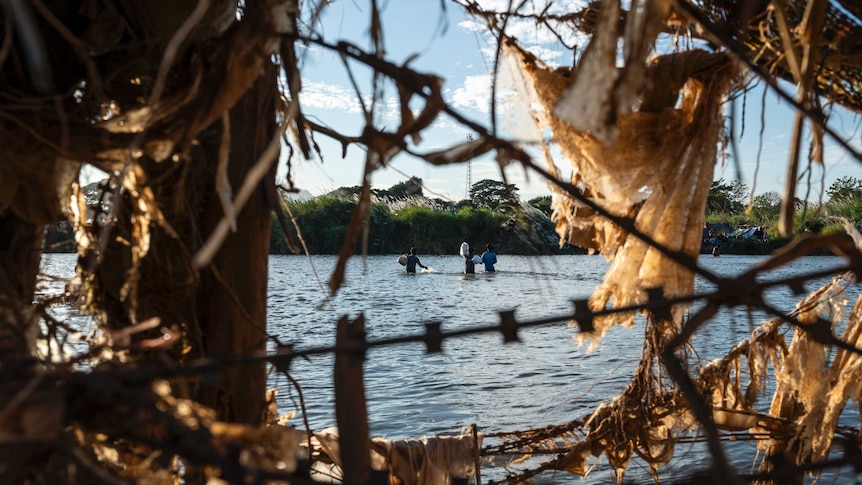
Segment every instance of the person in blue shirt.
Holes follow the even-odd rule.
[[[493,246],[490,244],[486,244],[486,251],[482,254],[481,259],[485,266],[485,272],[495,272],[494,264],[498,263],[497,262],[497,255],[493,250]]]
[[[416,255],[416,251],[415,247],[411,247],[407,259],[406,272],[410,274],[415,274],[417,265],[423,269],[427,269],[427,266],[422,265],[419,259]]]

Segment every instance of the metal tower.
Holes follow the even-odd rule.
[[[468,160],[467,163],[466,180],[465,199],[468,200],[470,199],[470,190],[472,186],[472,160]],[[471,142],[473,139],[473,134],[467,134],[467,143]]]

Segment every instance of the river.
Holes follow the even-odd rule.
[[[445,340],[442,353],[427,354],[420,343],[373,348],[368,352],[365,369],[369,421],[372,435],[396,439],[437,434],[455,434],[474,422],[482,432],[493,433],[559,424],[587,415],[601,402],[615,397],[627,385],[641,353],[643,325],[612,329],[593,353],[574,341],[575,330],[562,323],[520,330],[520,341],[504,345],[501,335],[487,333]],[[335,262],[335,256],[271,256],[268,328],[278,340],[300,349],[333,345],[336,321],[344,314],[352,318],[364,313],[368,341],[424,333],[424,323],[440,322],[444,331],[498,323],[499,311],[513,310],[519,320],[553,317],[571,313],[573,299],[587,298],[610,265],[600,256],[513,256],[499,255],[498,272],[463,275],[460,256],[420,256],[422,263],[434,269],[427,274],[407,275],[396,262],[397,255],[353,258],[348,265],[345,285],[333,298],[323,289]],[[289,370],[302,387],[311,427],[318,430],[335,425],[332,384],[332,355],[296,359]],[[722,314],[700,330],[694,344],[704,361],[720,356],[750,333],[752,320],[757,325],[764,317],[736,309]],[[663,481],[707,467],[708,459],[702,444],[678,445],[674,461],[660,472]],[[763,257],[727,255],[701,258],[701,266],[726,277],[744,271]],[[842,265],[838,257],[805,257],[773,273],[775,278]],[[279,388],[279,412],[296,411],[296,394],[283,375],[272,372],[271,385]],[[68,277],[74,262],[72,255],[45,255],[43,272]],[[752,443],[734,443],[731,460],[747,472],[756,453]],[[797,298],[788,290],[770,291],[770,303],[789,312],[793,309]],[[635,458],[625,477],[637,483],[653,483],[647,467]],[[602,458],[582,483],[609,483],[610,477],[606,459]],[[483,480],[502,477],[502,468],[483,469]],[[859,423],[854,410],[845,418],[849,425]],[[556,476],[564,484],[572,475]],[[301,427],[300,415],[291,422]],[[707,290],[701,281],[697,288]]]

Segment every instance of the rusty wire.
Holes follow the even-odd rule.
[[[631,220],[612,214],[586,196],[575,186],[558,180],[540,166],[516,143],[499,138],[494,130],[473,122],[446,104],[436,105],[439,89],[428,89],[435,84],[433,77],[387,61],[380,55],[382,48],[376,42],[374,52],[367,52],[348,42],[329,43],[316,36],[285,37],[282,51],[286,57],[291,102],[296,112],[297,131],[302,151],[307,154],[309,149],[305,134],[307,129],[312,140],[314,132],[332,137],[346,146],[354,143],[369,145],[381,140],[401,151],[415,155],[433,164],[460,163],[470,158],[496,150],[545,178],[572,197],[717,286],[717,291],[671,299],[663,298],[659,288],[650,293],[647,304],[592,312],[583,300],[575,302],[572,313],[540,319],[518,320],[512,311],[500,311],[498,324],[444,332],[440,322],[425,323],[425,333],[370,341],[363,333],[347,344],[306,349],[295,349],[281,341],[275,354],[247,355],[229,358],[212,358],[188,362],[181,366],[161,366],[138,364],[122,368],[110,367],[97,369],[82,379],[91,379],[90,384],[103,383],[122,374],[121,382],[115,381],[118,388],[138,386],[165,377],[204,376],[224,368],[269,363],[286,374],[294,358],[325,354],[354,353],[364,354],[370,348],[423,342],[428,353],[441,351],[443,342],[449,339],[470,337],[479,334],[500,334],[504,343],[518,342],[520,330],[572,321],[576,322],[582,332],[591,330],[593,318],[601,316],[642,311],[657,314],[667,313],[673,305],[705,301],[708,305],[685,324],[682,330],[667,346],[662,356],[665,365],[705,428],[715,458],[721,455],[719,431],[713,426],[706,407],[674,351],[684,346],[692,335],[722,306],[745,306],[752,309],[759,309],[811,334],[815,341],[860,353],[858,349],[835,337],[825,322],[801,326],[796,319],[770,306],[763,297],[765,289],[780,286],[798,289],[805,280],[846,271],[862,274],[859,252],[847,241],[835,237],[800,240],[762,265],[736,279],[722,279],[699,267],[691,256],[668,249],[637,230]],[[479,135],[476,143],[461,157],[446,157],[438,152],[422,154],[410,150],[404,138],[421,130],[425,126],[410,126],[396,133],[383,133],[370,127],[359,137],[347,137],[322,125],[305,120],[301,113],[297,94],[299,77],[293,45],[293,41],[301,41],[331,50],[374,69],[375,75],[398,81],[398,86],[430,103],[428,116],[444,113]],[[787,263],[811,250],[829,248],[847,258],[847,266],[833,271],[814,273],[767,283],[757,282],[757,276],[775,266]],[[726,34],[688,2],[679,0],[678,6],[692,16],[726,47],[744,59],[744,44]],[[506,446],[550,439],[571,432],[583,424],[580,420],[558,427],[509,433],[517,438]],[[773,89],[810,117],[858,159],[860,155],[844,140],[826,126],[821,113],[801,106],[778,88],[774,78],[755,65],[750,63]],[[591,11],[586,10],[566,16],[538,15],[553,30],[549,22],[576,23],[577,28],[588,29]],[[556,465],[554,460],[538,468],[516,476],[513,480],[524,480]],[[224,466],[228,477],[245,479],[245,472]],[[845,457],[858,457],[858,444],[847,444]],[[845,462],[843,458],[822,463],[815,466],[834,466]],[[177,428],[176,436],[195,435],[189,429]],[[185,455],[197,456],[194,449],[173,450]],[[719,462],[719,471],[731,473],[726,463]],[[0,58],[6,57],[8,43],[4,42]],[[749,479],[770,479],[764,475],[738,478]],[[816,469],[812,467],[796,467],[797,472]],[[199,453],[218,455],[214,450],[204,450]],[[372,15],[378,23],[376,4]],[[507,12],[506,17],[520,15],[516,12]],[[460,2],[475,9],[473,2]],[[131,434],[147,443],[147,438]],[[345,248],[355,242],[346,240]],[[375,29],[375,41],[381,42]]]
[[[401,345],[411,343],[423,343],[427,352],[440,352],[444,341],[475,336],[481,334],[499,334],[505,344],[518,342],[521,330],[575,321],[581,332],[591,330],[591,323],[594,318],[610,314],[643,311],[658,313],[666,312],[674,305],[703,301],[732,306],[744,305],[770,312],[775,310],[764,304],[763,293],[768,289],[784,287],[796,290],[806,281],[862,269],[857,260],[846,266],[763,282],[755,281],[762,272],[789,261],[787,254],[782,253],[765,261],[756,269],[746,274],[751,278],[740,278],[751,285],[740,285],[740,279],[731,279],[721,282],[717,291],[700,293],[680,298],[664,298],[659,290],[650,292],[651,298],[646,304],[592,312],[583,300],[573,301],[573,312],[566,314],[537,319],[517,319],[512,311],[500,311],[498,324],[482,325],[450,331],[441,330],[441,322],[425,322],[425,332],[421,334],[397,336],[383,339],[370,339],[362,332],[345,344],[300,349],[279,341],[279,348],[272,354],[207,359],[189,362],[182,366],[157,367],[140,365],[122,370],[122,380],[140,386],[157,379],[203,376],[231,367],[270,363],[290,378],[289,369],[293,359],[330,354],[364,355],[372,348]],[[510,477],[510,483],[516,483],[557,467],[568,448],[557,448],[536,447],[536,443],[551,442],[582,427],[585,422],[583,418],[565,424],[533,430],[507,431],[488,435],[500,438],[514,438],[499,445],[483,447],[482,456],[523,453],[559,456],[532,469]],[[789,324],[798,326],[807,331],[818,331],[825,344],[843,346],[858,354],[862,351],[846,344],[816,325],[800,325],[792,315],[774,315]],[[672,373],[674,364],[666,355],[674,356],[672,349],[688,340],[694,329],[706,320],[694,318],[667,348],[671,350],[664,355],[665,364]],[[699,395],[692,382],[687,382],[677,373],[672,375],[696,411],[698,405],[695,400]],[[735,435],[723,435],[706,425],[706,436],[699,439],[716,444],[720,441],[736,439]],[[112,376],[118,369],[112,369],[93,371],[92,377],[97,382],[103,380],[99,376]],[[839,459],[822,466],[845,465],[846,461]],[[760,436],[749,435],[750,439],[776,438],[774,434]],[[738,290],[742,286],[748,296],[742,299]],[[712,422],[702,410],[700,417],[706,421]],[[793,470],[810,470],[814,468],[797,467]],[[797,257],[805,252],[794,251]],[[760,478],[768,475],[756,475]]]
[[[732,307],[742,305],[752,310],[760,309],[790,325],[812,332],[827,345],[835,345],[861,355],[862,351],[841,341],[827,329],[825,334],[822,324],[801,324],[791,315],[779,312],[774,308],[763,303],[762,295],[768,289],[784,287],[796,290],[803,283],[812,279],[826,277],[844,273],[848,271],[862,272],[862,265],[857,261],[855,265],[843,266],[790,277],[759,282],[750,280],[750,286],[744,286],[747,296],[744,301],[740,300],[739,279],[727,279],[718,291],[698,293],[683,297],[673,298],[662,297],[659,289],[650,292],[651,298],[644,304],[593,311],[586,304],[586,300],[573,300],[573,309],[571,313],[534,319],[517,319],[514,310],[499,311],[499,323],[473,326],[454,330],[443,330],[441,321],[425,322],[423,333],[390,337],[379,339],[369,339],[363,334],[343,345],[330,345],[301,349],[270,334],[269,338],[279,345],[274,353],[201,359],[187,362],[181,366],[170,366],[158,368],[144,367],[128,372],[132,380],[147,380],[207,374],[224,367],[254,365],[262,363],[274,364],[281,372],[289,370],[291,362],[298,358],[343,353],[357,353],[364,354],[370,349],[414,343],[423,343],[427,353],[441,352],[444,341],[483,334],[499,334],[505,344],[520,341],[519,330],[570,322],[575,323],[581,333],[592,331],[592,319],[603,316],[645,311],[659,312],[680,304],[690,304],[700,301],[711,301]],[[687,341],[699,323],[685,328],[678,340],[674,342],[674,348]]]

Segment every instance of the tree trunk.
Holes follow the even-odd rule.
[[[237,218],[237,232],[229,235],[209,267],[201,272],[201,283],[196,293],[204,351],[209,357],[247,355],[266,350],[266,307],[271,211],[267,203],[264,188],[275,176],[274,168],[249,200]],[[230,112],[232,145],[229,166],[229,180],[235,192],[245,176],[261,155],[275,135],[276,125],[275,111],[276,79],[275,67],[269,64],[264,75]],[[231,367],[222,372],[217,386],[203,386],[200,390],[200,402],[217,410],[219,417],[233,421],[256,424],[264,417],[266,380],[264,366]],[[211,191],[204,210],[202,233],[205,238],[218,223],[224,213],[215,191]],[[215,161],[219,148],[216,142],[204,146],[208,155]]]
[[[43,226],[23,220],[10,211],[0,214],[0,357],[4,358],[11,355],[26,355],[30,353],[33,342],[32,335],[37,329],[32,318],[32,305],[39,266]]]

